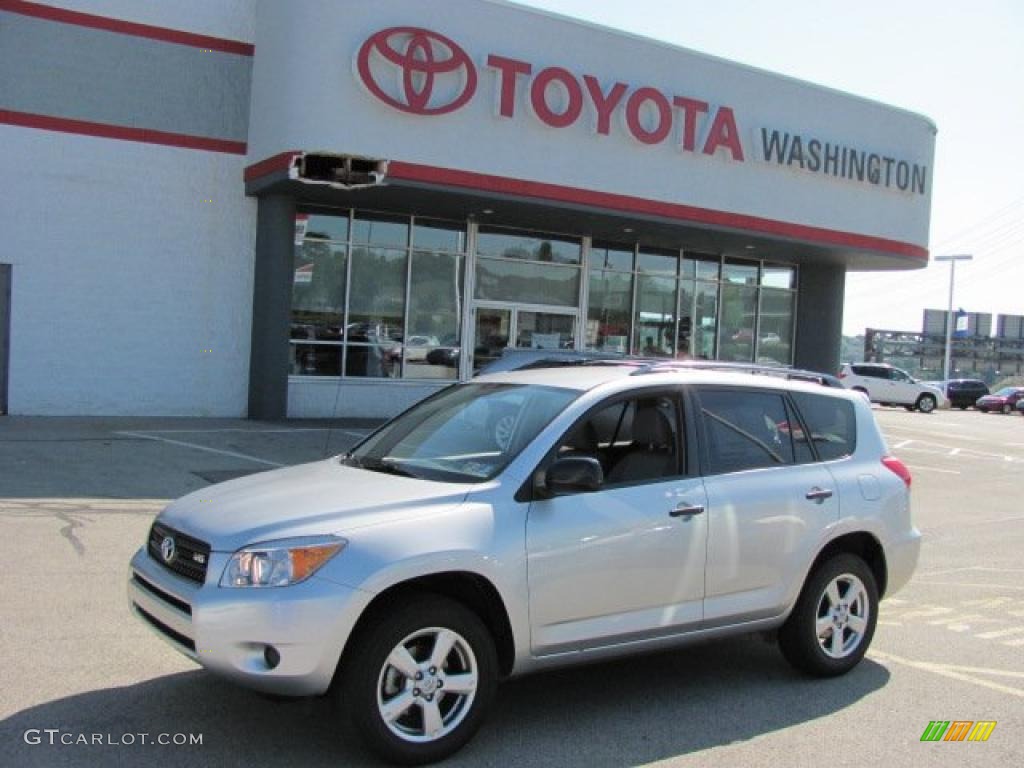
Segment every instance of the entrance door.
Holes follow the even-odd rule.
[[[0,414],[7,414],[8,381],[10,308],[11,288],[11,264],[0,264]]]
[[[527,306],[479,304],[474,307],[474,314],[472,347],[473,351],[472,366],[474,373],[483,366],[500,357],[506,347],[521,349],[572,349],[575,345],[577,317],[575,310],[552,310],[548,308]]]

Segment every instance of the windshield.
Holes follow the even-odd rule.
[[[577,391],[543,386],[487,383],[458,385],[444,390],[414,407],[377,431],[341,459],[344,463],[366,469],[433,480],[457,482],[478,482],[491,479],[503,470],[543,428],[581,394]]]

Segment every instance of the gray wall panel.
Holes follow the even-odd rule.
[[[203,49],[29,17],[9,12],[0,13],[0,108],[60,117],[243,142],[247,140],[252,57]]]

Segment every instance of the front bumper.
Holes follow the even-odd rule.
[[[128,599],[132,612],[173,647],[207,669],[243,685],[263,691],[285,695],[315,695],[327,691],[342,652],[358,618],[373,597],[370,593],[313,577],[297,585],[274,588],[220,588],[217,583],[230,555],[211,552],[206,584],[201,585],[173,573],[154,560],[143,546],[131,560],[128,584]]]
[[[921,532],[915,528],[911,528],[908,532],[887,543],[885,550],[887,566],[887,576],[886,597],[893,595],[908,583],[918,563],[921,545]]]

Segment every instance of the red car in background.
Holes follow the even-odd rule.
[[[1024,399],[1024,387],[1004,387],[998,391],[989,395],[984,396],[978,399],[975,404],[977,409],[983,412],[995,411],[1010,415],[1020,400]]]

